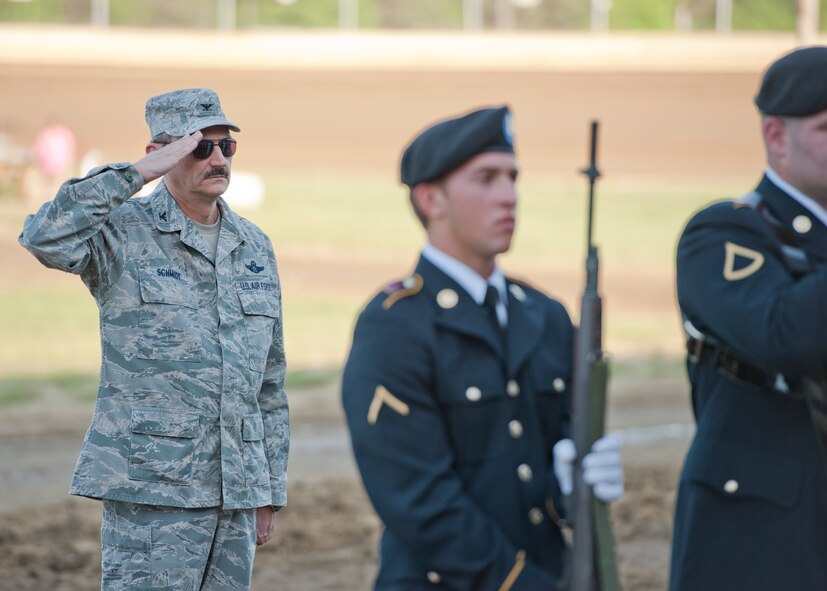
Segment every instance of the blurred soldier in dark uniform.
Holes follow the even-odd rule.
[[[760,113],[768,166],[756,190],[738,200],[716,203],[694,215],[683,232],[677,251],[677,293],[688,336],[688,369],[697,428],[681,477],[676,510],[670,587],[674,591],[712,590],[827,590],[827,469],[803,392],[804,379],[819,374],[827,360],[827,119],[827,47],[810,47],[785,55],[767,69],[755,101]]]
[[[509,249],[516,223],[517,175],[509,110],[505,107],[484,109],[438,123],[422,132],[405,150],[401,164],[401,181],[409,187],[414,211],[426,229],[428,242],[412,275],[377,294],[359,317],[343,380],[343,398],[355,456],[371,501],[385,524],[376,590],[450,589],[475,591],[553,589],[562,569],[561,494],[571,490],[573,444],[566,438],[569,417],[573,327],[563,305],[534,289],[502,275],[495,258]],[[598,497],[613,501],[622,495],[623,483],[618,439],[607,437],[596,442],[584,472]]]

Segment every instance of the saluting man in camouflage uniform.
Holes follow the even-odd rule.
[[[562,494],[571,493],[573,444],[567,437],[570,403],[573,327],[563,305],[525,284],[502,275],[495,258],[510,248],[516,221],[518,172],[508,107],[482,109],[438,123],[422,132],[406,149],[401,162],[401,181],[408,185],[414,210],[429,237],[414,274],[375,296],[358,319],[343,379],[343,399],[357,462],[369,496],[384,524],[376,590],[534,591],[554,588],[563,571]],[[600,500],[617,500],[623,491],[622,467],[617,438],[601,438],[586,458],[584,476]]]
[[[236,143],[229,131],[241,131],[225,117],[216,94],[210,89],[186,89],[152,97],[146,103],[146,119],[151,133],[145,156],[133,164],[115,163],[92,170],[86,177],[65,182],[54,199],[26,220],[19,242],[47,266],[80,275],[99,306],[103,360],[97,404],[72,480],[70,494],[103,499],[102,552],[102,589],[249,589],[255,546],[270,540],[275,512],[286,503],[286,469],[289,441],[280,287],[272,244],[259,228],[232,212],[221,196],[227,190]],[[130,199],[144,184],[164,176],[150,197]]]

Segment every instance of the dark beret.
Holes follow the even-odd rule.
[[[485,152],[503,152],[514,153],[510,108],[504,106],[497,108],[486,108],[474,111],[459,117],[444,120],[429,127],[420,133],[406,148],[402,156],[400,168],[402,183],[412,188],[419,183],[435,180],[458,167],[476,155]]]
[[[769,66],[765,73],[755,102],[760,112],[766,115],[798,117],[805,117],[827,110],[827,46],[813,46],[796,50],[785,55]]]

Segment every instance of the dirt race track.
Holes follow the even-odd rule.
[[[442,72],[275,72],[166,70],[38,66],[0,66],[4,90],[0,103],[0,127],[26,146],[47,121],[58,118],[75,131],[81,149],[97,148],[106,160],[138,159],[148,138],[143,118],[145,97],[178,87],[211,86],[218,91],[227,110],[242,129],[244,166],[258,171],[303,170],[380,171],[395,178],[399,154],[414,132],[435,119],[479,105],[509,103],[514,110],[521,161],[528,175],[531,171],[569,174],[581,166],[585,157],[588,121],[597,116],[603,125],[602,162],[611,162],[613,174],[677,174],[689,176],[698,169],[715,176],[753,171],[760,165],[757,118],[750,104],[758,73],[672,73]]]
[[[269,36],[270,42],[245,43],[246,37],[171,33],[148,36],[131,31],[82,35],[61,28],[42,31],[0,27],[0,131],[21,145],[29,145],[39,129],[50,120],[60,120],[76,132],[81,151],[96,147],[105,161],[137,158],[147,138],[142,112],[146,97],[180,87],[213,86],[242,132],[245,168],[269,172],[284,170],[371,170],[394,177],[399,153],[414,131],[437,118],[485,104],[509,103],[513,107],[520,159],[527,174],[544,172],[569,174],[583,165],[588,121],[596,117],[602,121],[601,161],[610,163],[614,175],[718,175],[753,174],[761,162],[757,116],[751,105],[763,65],[792,46],[795,40],[786,36],[612,37],[564,35],[543,37],[413,36],[351,38],[339,36]],[[308,53],[308,68],[299,67]]]
[[[508,102],[515,108],[521,160],[526,172],[570,173],[584,163],[587,121],[599,116],[606,132],[601,154],[617,175],[754,175],[761,165],[757,118],[750,104],[761,71],[753,66],[731,69],[696,67],[679,71],[613,70],[610,52],[583,72],[562,69],[495,71],[400,68],[351,69],[234,68],[224,65],[191,69],[175,64],[90,65],[50,64],[27,60],[27,48],[20,48],[20,60],[0,59],[0,131],[18,145],[29,145],[38,129],[50,119],[60,119],[76,132],[81,149],[97,148],[105,160],[137,159],[146,140],[142,106],[149,95],[180,87],[209,86],[217,89],[229,114],[242,128],[246,168],[262,172],[334,170],[358,170],[394,175],[399,151],[413,131],[434,118],[482,104]],[[52,398],[47,391],[41,399],[0,414],[0,591],[71,591],[95,589],[99,584],[99,504],[65,497],[69,477],[92,409]],[[290,466],[290,506],[277,517],[277,536],[257,557],[253,589],[295,591],[356,591],[368,589],[375,569],[379,525],[364,496],[350,455],[335,383],[329,387],[292,392],[293,453]],[[622,579],[627,591],[664,590],[668,567],[670,525],[675,482],[692,429],[685,384],[681,378],[645,379],[621,377],[613,382],[609,424],[626,438],[627,495],[614,509]],[[221,46],[207,44],[204,51],[223,51]]]
[[[44,393],[43,398],[0,415],[0,492],[0,589],[7,591],[85,591],[99,587],[100,565],[99,537],[100,503],[84,499],[66,499],[65,492],[91,411],[90,407],[73,405]],[[289,506],[277,516],[275,540],[258,551],[252,589],[287,591],[357,591],[369,589],[375,570],[379,524],[358,481],[338,400],[337,383],[326,387],[291,392],[292,450],[290,465]],[[620,378],[614,381],[611,394],[610,427],[624,436],[628,494],[613,509],[622,580],[627,591],[652,591],[665,588],[674,484],[691,428],[683,381],[672,379],[646,380]]]

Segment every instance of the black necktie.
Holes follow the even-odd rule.
[[[492,285],[488,284],[483,304],[489,314],[491,314],[496,320],[496,306],[499,300],[499,294],[496,288]]]
[[[504,348],[505,342],[505,333],[504,328],[500,325],[497,314],[497,304],[499,301],[499,291],[492,285],[488,284],[486,294],[482,305],[494,326]]]

